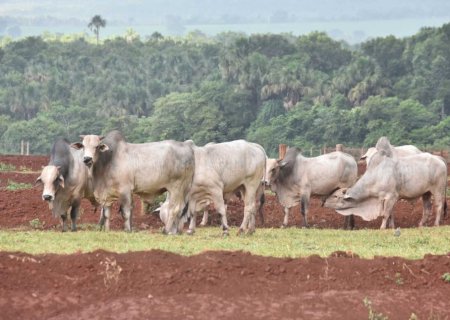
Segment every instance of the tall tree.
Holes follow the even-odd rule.
[[[91,31],[93,31],[96,36],[97,43],[98,45],[99,39],[99,29],[106,26],[106,20],[104,19],[99,15],[95,15],[91,20],[88,26]]]

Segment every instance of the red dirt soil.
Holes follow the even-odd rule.
[[[378,257],[371,260],[360,259],[350,253],[336,252],[326,259],[315,256],[299,259],[281,259],[256,256],[241,252],[205,252],[197,256],[187,257],[160,251],[139,252],[120,254],[98,251],[92,253],[65,255],[29,255],[21,253],[0,252],[0,319],[172,319],[181,317],[192,319],[366,319],[370,313],[363,303],[364,297],[371,301],[373,310],[392,319],[409,319],[413,312],[420,319],[450,319],[450,284],[441,279],[443,274],[450,272],[450,255],[436,256],[429,255],[420,260]],[[44,229],[61,230],[59,219],[53,218],[45,202],[41,200],[42,186],[26,190],[5,191],[9,179],[17,182],[34,183],[40,172],[15,172],[0,172],[0,229],[12,228],[31,229],[31,221],[39,221]],[[343,218],[332,210],[321,207],[319,198],[312,198],[308,222],[315,228],[342,228]],[[421,200],[413,204],[401,201],[395,207],[395,224],[403,228],[417,227],[422,211]],[[282,209],[274,196],[268,195],[265,207],[266,227],[280,227],[283,217]],[[47,163],[47,157],[22,157],[0,156],[0,163],[8,163],[38,171]],[[162,224],[157,216],[152,214],[139,215],[140,205],[137,199],[132,228],[139,230],[160,228]],[[240,226],[243,210],[241,202],[233,202],[229,204],[228,217],[230,225]],[[99,212],[95,213],[88,201],[83,201],[79,223],[97,223]],[[116,206],[112,219],[112,229],[121,230],[123,223]],[[357,228],[378,228],[382,221],[365,222],[357,218]],[[297,206],[290,218],[290,226],[299,226],[301,218]],[[218,214],[211,210],[210,223],[215,226],[220,224]],[[450,224],[449,218],[443,224]],[[195,241],[195,237],[187,240]]]

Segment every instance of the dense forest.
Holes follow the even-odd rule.
[[[80,35],[54,37],[47,35],[26,38],[19,41],[4,41],[0,49],[0,153],[15,153],[19,151],[21,140],[29,140],[32,153],[48,153],[55,138],[61,136],[77,142],[79,134],[101,134],[116,128],[122,130],[129,141],[138,142],[172,139],[180,140],[193,139],[197,145],[243,138],[259,143],[265,147],[269,155],[274,155],[280,142],[304,148],[342,143],[349,146],[372,146],[381,135],[388,135],[393,144],[413,144],[424,147],[447,148],[450,144],[450,79],[450,23],[438,28],[424,28],[414,36],[400,39],[392,36],[373,39],[354,47],[334,40],[326,34],[317,32],[301,36],[286,34],[258,34],[222,33],[214,37],[208,37],[197,31],[182,37],[165,37],[157,32],[144,40],[130,30],[127,35],[97,44]]]

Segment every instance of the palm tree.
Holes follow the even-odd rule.
[[[105,27],[106,25],[106,20],[104,19],[99,15],[95,15],[91,20],[88,26],[91,31],[93,31],[96,36],[97,41],[97,45],[98,45],[99,39],[99,31],[101,27]]]

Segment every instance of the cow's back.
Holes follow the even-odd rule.
[[[129,183],[133,185],[132,192],[146,194],[156,192],[161,189],[166,189],[171,184],[181,179],[192,181],[195,163],[193,151],[189,143],[166,140],[166,141],[137,144],[124,143],[119,149],[119,151],[114,159],[114,164],[119,170],[114,173],[116,179]]]
[[[264,176],[265,166],[265,154],[264,150],[256,145],[243,140],[234,141],[208,145],[202,148],[198,148],[196,152],[196,161],[200,162],[196,166],[196,178],[203,180],[208,179],[219,180],[223,185],[225,192],[232,191],[241,184],[243,179],[253,178],[256,173],[261,181]]]
[[[447,167],[444,161],[439,157],[426,153],[419,154],[398,158],[395,162],[397,188],[398,192],[402,198],[413,198],[421,195],[427,192],[438,192],[443,190],[444,192],[447,184]]]
[[[302,157],[300,161],[297,162],[297,171],[298,176],[311,186],[311,192],[314,194],[327,195],[337,188],[349,187],[349,186],[353,185],[357,177],[357,164],[353,157],[342,152],[335,152],[316,157],[310,158]]]

